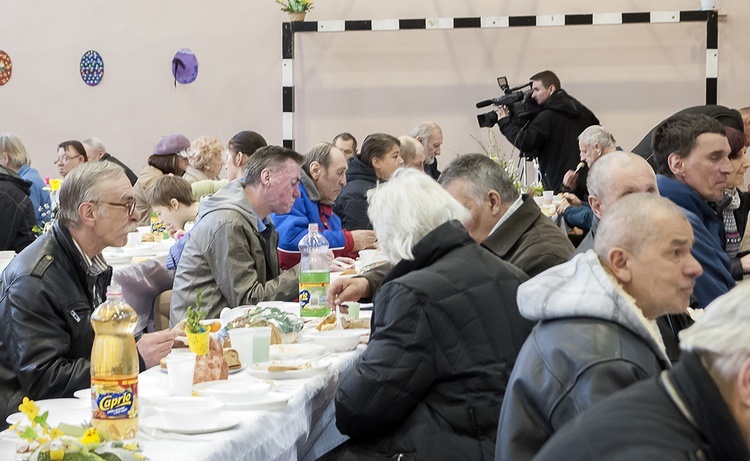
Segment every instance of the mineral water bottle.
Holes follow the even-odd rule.
[[[327,255],[329,243],[325,237],[318,232],[318,226],[315,222],[308,225],[308,234],[301,239],[298,246],[301,254],[299,285],[299,300],[301,311],[301,316],[325,316],[331,310],[326,307],[326,292],[330,283],[330,274]]]
[[[138,409],[137,390],[139,367],[138,355],[134,337],[134,331],[137,321],[137,314],[123,299],[119,287],[111,286],[107,293],[107,300],[94,311],[91,318],[92,327],[96,335],[94,340],[91,357],[91,388],[92,426],[113,440],[135,439],[138,428]]]

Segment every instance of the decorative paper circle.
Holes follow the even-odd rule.
[[[80,63],[80,71],[81,77],[86,84],[90,86],[95,86],[99,84],[103,78],[104,66],[103,60],[101,56],[97,51],[89,50],[83,54]]]
[[[11,77],[12,71],[12,63],[10,58],[6,52],[0,50],[0,86],[4,85],[8,82]]]
[[[172,61],[172,73],[176,82],[183,84],[189,84],[196,80],[198,72],[198,65],[197,58],[191,50],[187,48],[183,48],[176,53]]]

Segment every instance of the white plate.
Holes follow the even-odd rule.
[[[296,344],[275,344],[270,346],[270,354],[269,356],[271,360],[285,360],[305,358],[313,358],[318,357],[324,354],[325,346],[317,344],[307,343],[300,343]]]
[[[90,398],[89,400],[74,398],[62,398],[56,399],[39,400],[35,402],[40,409],[40,414],[49,411],[47,422],[51,427],[56,427],[62,422],[72,425],[79,426],[81,423],[90,421],[91,417]],[[7,424],[14,424],[18,422],[28,421],[27,417],[21,412],[17,412],[8,416],[6,420]]]
[[[234,411],[247,410],[266,411],[277,410],[285,407],[292,396],[286,393],[274,392],[272,391],[256,401],[246,402],[224,402],[224,409]],[[194,391],[201,396],[208,397],[208,395],[201,391],[208,385],[214,384],[212,382],[200,383],[193,387]]]
[[[240,368],[233,369],[229,369],[228,371],[229,375],[238,373],[246,369],[247,368],[247,364],[242,364]],[[160,371],[164,373],[168,373],[168,371],[166,367],[160,367]]]
[[[258,378],[265,379],[291,379],[308,378],[326,372],[330,366],[330,362],[323,360],[311,363],[311,368],[299,370],[281,371],[277,371],[271,372],[267,371],[268,366],[272,365],[291,366],[299,365],[305,362],[304,360],[294,360],[290,361],[271,361],[252,365],[249,369],[249,374]]]
[[[219,432],[232,429],[239,425],[239,420],[236,416],[223,414],[222,415],[217,425],[213,427],[200,429],[184,429],[168,427],[164,426],[161,422],[161,418],[157,416],[144,417],[139,419],[139,424],[145,428],[154,428],[166,432],[170,432],[191,435]]]
[[[105,258],[106,262],[110,265],[117,264],[127,264],[132,262],[132,256],[118,256],[113,255],[109,256],[105,256]]]
[[[90,388],[86,388],[77,391],[73,394],[76,399],[86,400],[90,400],[91,398],[91,390]]]

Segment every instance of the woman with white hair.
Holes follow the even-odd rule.
[[[368,348],[355,367],[343,378],[335,400],[337,428],[352,439],[323,459],[357,459],[375,455],[396,459],[402,454],[415,459],[492,459],[499,413],[506,385],[518,352],[533,325],[519,314],[516,302],[517,287],[527,278],[522,272],[479,246],[461,224],[469,218],[468,211],[429,176],[412,169],[400,168],[389,180],[368,193],[369,214],[383,251],[394,266],[387,275],[374,300],[372,332]]]
[[[224,146],[218,138],[206,136],[202,136],[191,142],[189,163],[183,176],[191,184],[198,181],[209,180],[217,180],[224,165],[224,161],[222,155],[224,150]]]

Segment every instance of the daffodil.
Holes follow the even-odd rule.
[[[61,446],[58,448],[50,449],[49,454],[50,455],[50,459],[54,461],[58,461],[63,460],[65,456],[65,452],[64,448]]]
[[[19,411],[26,415],[30,421],[34,421],[38,414],[41,409],[36,405],[34,401],[29,399],[28,397],[24,397],[22,403],[18,406]]]
[[[93,428],[88,428],[85,432],[83,436],[79,439],[82,444],[86,445],[97,444],[101,443],[101,438],[99,433],[97,429]]]

